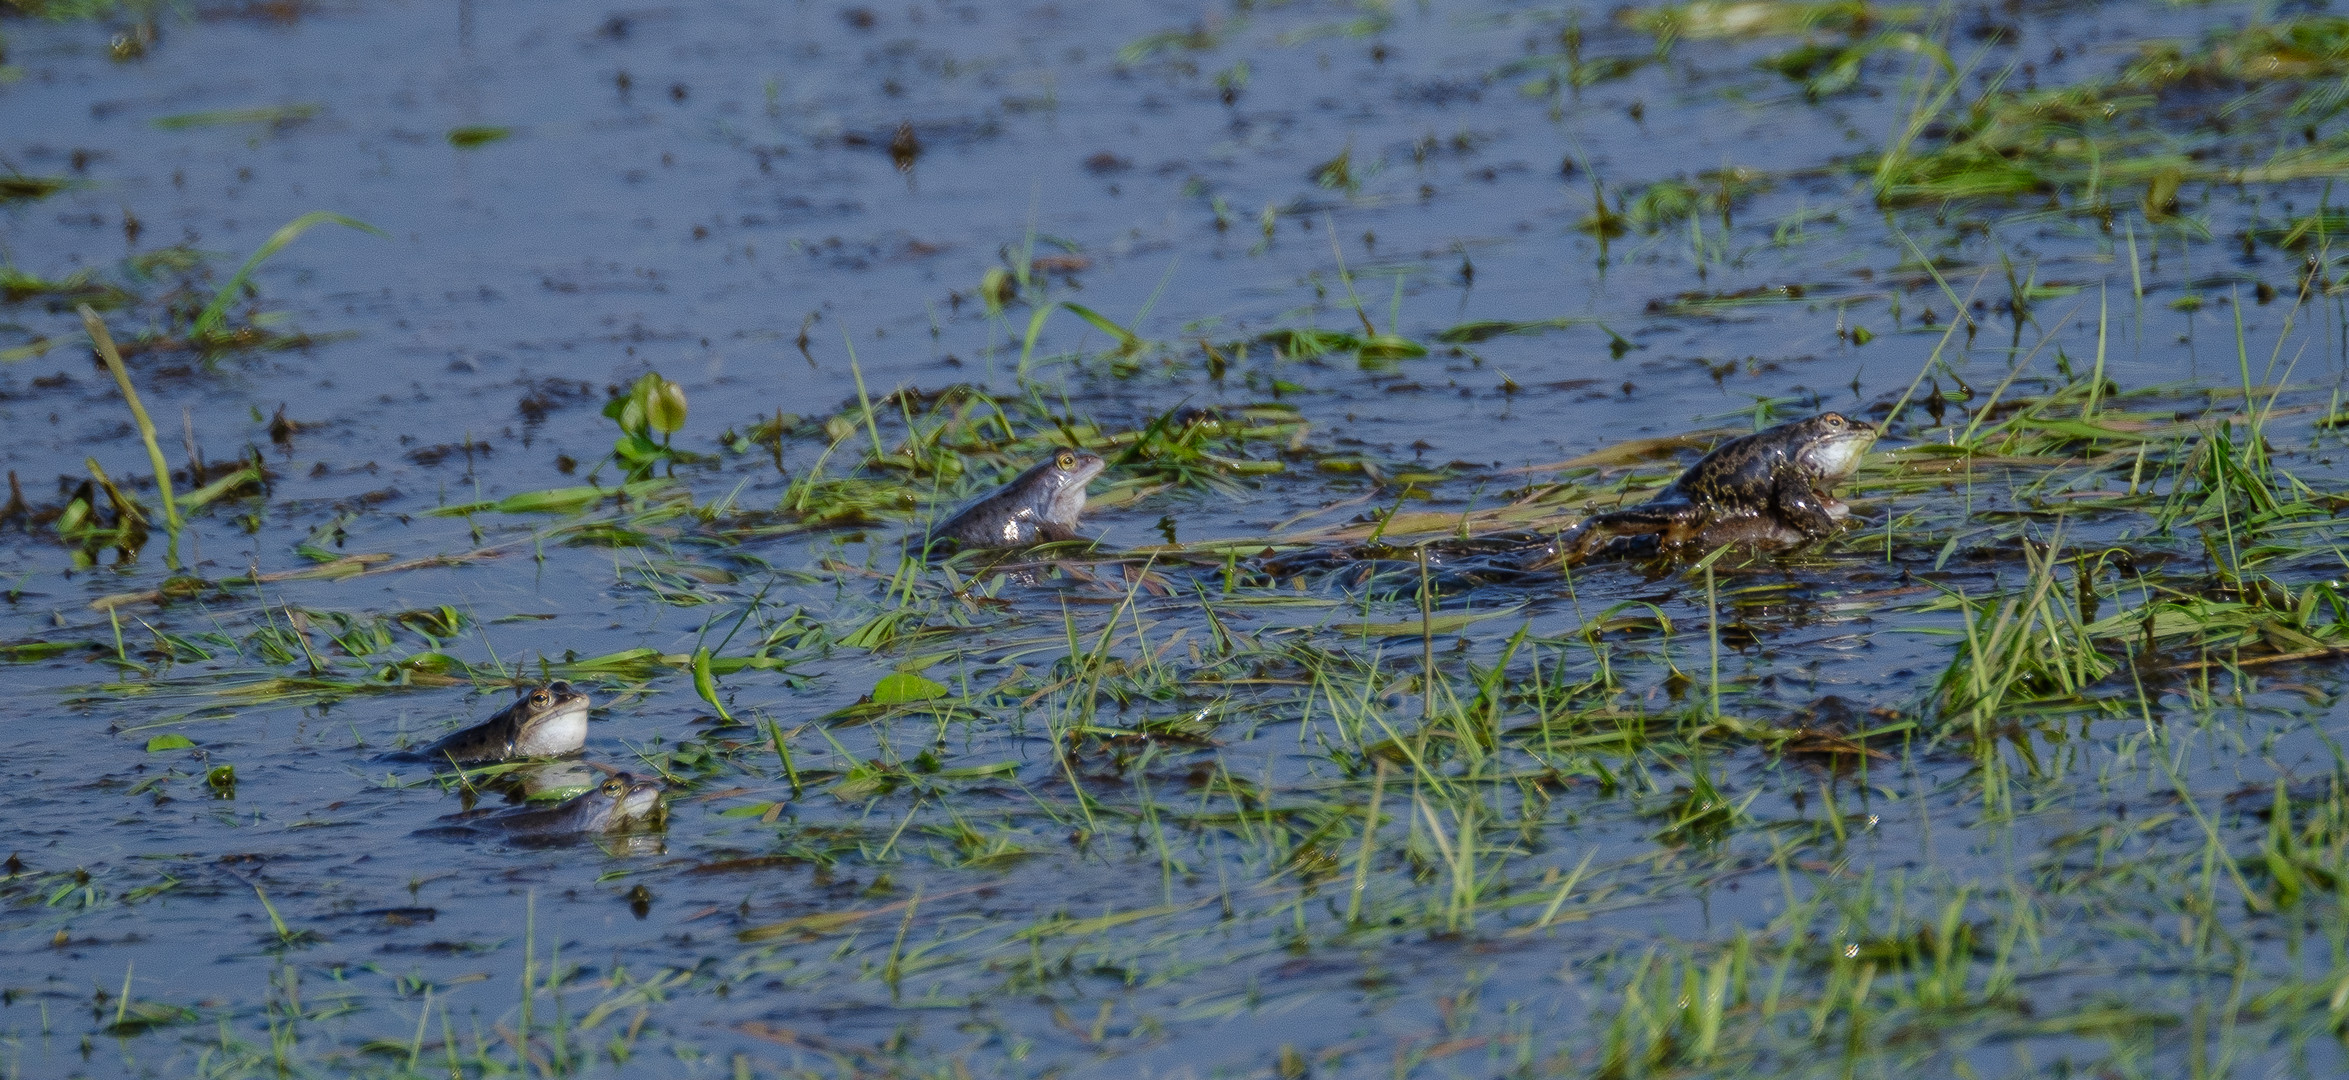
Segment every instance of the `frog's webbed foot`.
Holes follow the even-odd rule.
[[[1595,519],[1586,521],[1544,551],[1555,557],[1543,559],[1543,564],[1561,567],[1572,567],[1588,561],[1590,557],[1618,538],[1640,534],[1646,530],[1622,529]]]
[[[1591,554],[1614,538],[1615,534],[1610,530],[1587,521],[1561,539],[1554,547],[1557,557],[1554,561],[1561,567],[1571,567],[1587,561]]]

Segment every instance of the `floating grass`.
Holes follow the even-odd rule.
[[[172,131],[224,126],[257,125],[279,128],[299,124],[314,118],[323,110],[321,106],[308,103],[174,114],[156,118],[152,123],[158,129]]]
[[[452,146],[461,149],[470,149],[509,139],[515,132],[506,126],[479,126],[465,126],[450,129],[444,138]]]
[[[59,177],[41,177],[12,173],[0,177],[0,203],[23,201],[35,201],[50,197],[75,185],[72,180]]]

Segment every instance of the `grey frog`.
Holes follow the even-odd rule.
[[[664,788],[660,783],[626,773],[616,773],[591,788],[554,806],[520,807],[489,811],[473,811],[443,819],[446,824],[422,831],[429,834],[496,833],[521,842],[556,842],[583,837],[658,828],[665,823]]]
[[[575,752],[584,745],[591,699],[587,693],[575,691],[567,681],[554,681],[544,686],[523,690],[512,704],[480,724],[455,732],[421,749],[401,755],[407,759],[464,764],[503,761],[518,758],[555,756]]]
[[[1086,502],[1085,486],[1105,469],[1105,462],[1097,454],[1065,448],[1049,459],[1026,470],[997,490],[968,504],[930,531],[930,539],[968,548],[1025,547],[1046,541],[1078,539],[1075,529]]]

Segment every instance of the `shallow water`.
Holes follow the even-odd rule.
[[[312,339],[289,349],[131,351],[169,459],[260,457],[269,489],[206,506],[176,543],[74,552],[43,525],[5,531],[0,639],[70,647],[13,651],[0,734],[16,829],[0,913],[0,1061],[19,1076],[559,1072],[620,1075],[1576,1075],[1641,1073],[2326,1074],[2340,1068],[2338,881],[2285,905],[2253,879],[2276,777],[2311,799],[2337,767],[2338,671],[2325,659],[2229,672],[2181,652],[2120,670],[2065,707],[2014,708],[1989,754],[1947,734],[1931,698],[1964,623],[1937,595],[2027,587],[2026,536],[2205,559],[2204,532],[2149,538],[2141,516],[2060,512],[2062,490],[2135,488],[2129,465],[1991,460],[1933,486],[1862,476],[1862,529],[1826,551],[1699,574],[1621,567],[1423,592],[1416,564],[1269,579],[1199,542],[1293,535],[1400,507],[1466,516],[1625,440],[1752,426],[1830,406],[1881,418],[1945,341],[1933,415],[1902,409],[1883,448],[1964,441],[1971,408],[2078,382],[2110,317],[2102,370],[2140,416],[2190,421],[2239,409],[2246,385],[2289,385],[2266,432],[2295,477],[2330,491],[2344,327],[2336,298],[2293,304],[2300,253],[2232,239],[2317,208],[2323,182],[2185,186],[2186,224],[2117,195],[2116,229],[2033,198],[1881,210],[1849,162],[1902,130],[1919,60],[1893,49],[1818,103],[1760,62],[1802,35],[1657,40],[1600,10],[1509,4],[685,5],[639,10],[461,2],[166,14],[142,59],[109,60],[110,23],[5,20],[0,166],[76,186],[0,208],[0,254],[21,273],[128,282],[114,335],[171,334],[282,223],[323,208],[382,231],[316,226],[260,266],[233,319]],[[418,834],[477,798],[385,753],[488,715],[515,678],[555,673],[597,688],[586,760],[672,780],[666,830],[563,848]],[[1136,433],[1180,409],[1268,405],[1255,437],[1211,438],[1206,480],[1114,456],[1088,526],[1130,559],[1081,556],[1000,577],[901,562],[909,535],[1058,435]],[[154,471],[70,304],[48,291],[0,305],[2,454],[35,505],[55,508],[98,462],[118,478]],[[2142,41],[2241,25],[2248,8],[2114,5],[1958,9],[1937,32],[1969,73],[2055,85],[2116,70]],[[662,492],[569,515],[432,511],[619,477],[602,401],[651,369],[680,383],[691,409]],[[1607,196],[1729,165],[1759,174],[1728,212],[1601,240],[1588,228],[1596,176]],[[1021,447],[953,469],[906,434],[979,438],[930,394],[963,382],[993,391]],[[1728,1035],[1638,1033],[1650,987],[1730,1001]],[[2298,526],[2267,572],[2296,588],[2339,574],[2333,529]],[[2196,126],[2229,92],[2161,113],[2178,142],[2267,152],[2299,136]],[[1399,335],[1427,356],[1299,355],[1299,329]],[[1612,665],[1618,685],[1575,706],[1653,729],[1630,737],[1538,695]],[[180,243],[207,255],[193,278],[125,279],[122,261]],[[831,525],[801,515],[818,475],[873,503]],[[1817,729],[1876,752],[1790,753],[1760,727]],[[1962,990],[1935,1000],[1909,943],[1937,940]],[[258,572],[271,580],[95,606],[184,574],[216,583]],[[1430,714],[1489,701],[1492,745],[1439,725]],[[1975,308],[1976,333],[1944,337],[1952,307],[1909,243]],[[1527,84],[1612,61],[1629,73],[1568,92]],[[924,675],[942,697],[874,704],[894,674]],[[283,576],[335,557],[380,555],[364,576]],[[999,315],[982,292],[990,268],[1029,279]],[[2030,281],[2055,285],[2020,320],[1991,306]],[[1064,306],[1072,301],[1139,335],[1132,350]],[[275,122],[174,116],[297,105]],[[704,646],[721,662],[704,701],[690,667]],[[1967,944],[1928,933],[1954,898]],[[1472,323],[1578,321],[1520,334]],[[450,131],[510,129],[467,148]]]

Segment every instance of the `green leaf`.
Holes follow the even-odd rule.
[[[146,750],[151,753],[172,750],[193,748],[196,744],[185,735],[174,733],[154,736],[146,743]]]
[[[720,720],[728,724],[735,723],[729,711],[719,699],[712,668],[712,657],[707,647],[699,647],[693,655],[692,664],[693,683],[697,694],[714,709]]]
[[[1016,294],[1017,286],[1011,274],[1002,267],[991,267],[983,273],[980,291],[990,317],[999,314],[1005,306]]]
[[[12,173],[0,177],[0,203],[21,200],[37,200],[74,186],[74,182],[62,177],[37,177]]]
[[[194,128],[246,124],[259,124],[273,126],[289,125],[313,118],[322,110],[317,104],[300,103],[289,105],[220,110],[168,115],[151,121],[154,127],[164,130],[185,130]]]
[[[879,680],[869,696],[873,704],[894,704],[948,697],[949,689],[943,685],[919,675],[904,673],[894,673]]]
[[[1429,352],[1424,345],[1398,335],[1379,334],[1361,339],[1357,347],[1358,357],[1363,360],[1405,359],[1423,357]]]
[[[518,493],[496,502],[494,509],[504,513],[568,513],[586,509],[615,494],[611,489],[589,486],[577,486]]]
[[[1339,628],[1350,634],[1373,637],[1438,635],[1456,632],[1478,622],[1515,613],[1523,604],[1488,611],[1435,615],[1424,622],[1417,619],[1397,622],[1371,622],[1355,624],[1340,624]]]
[[[414,673],[444,674],[466,670],[466,665],[459,659],[441,651],[421,651],[393,663],[386,670],[402,670]]]
[[[85,646],[69,642],[28,641],[0,646],[0,661],[17,662],[31,662],[72,651]]]
[[[219,333],[225,321],[225,314],[259,264],[291,243],[310,228],[323,223],[335,223],[387,238],[389,234],[367,223],[331,211],[313,211],[297,218],[281,227],[242,265],[198,316],[191,329],[191,337],[204,337]]]
[[[753,656],[749,657],[714,657],[709,665],[713,675],[723,675],[745,670],[787,670],[793,661],[782,657]]]
[[[1464,344],[1477,343],[1505,335],[1538,333],[1546,330],[1569,328],[1590,320],[1574,317],[1562,317],[1549,319],[1525,321],[1507,320],[1481,320],[1459,324],[1438,333],[1435,340],[1449,344]]]
[[[1063,302],[1061,306],[1118,340],[1120,350],[1132,350],[1140,345],[1140,339],[1131,331],[1087,307],[1071,302]]]
[[[570,662],[564,666],[572,672],[591,673],[608,673],[625,676],[649,677],[661,668],[667,666],[667,661],[663,654],[652,648],[640,647]]]
[[[471,148],[506,139],[513,134],[510,128],[499,126],[464,126],[450,130],[445,137],[451,145],[458,148]]]
[[[639,463],[656,461],[663,457],[663,448],[640,433],[630,432],[622,436],[614,444],[614,455],[628,462]]]
[[[475,502],[436,508],[424,512],[427,516],[451,517],[491,511],[503,513],[571,513],[588,509],[607,499],[617,497],[639,497],[668,486],[670,481],[657,479],[626,484],[616,488],[585,486],[567,487],[517,493],[494,502]]]
[[[0,364],[14,363],[23,360],[40,358],[60,344],[57,339],[37,337],[27,344],[0,350]],[[0,202],[6,202],[6,177],[0,177]]]
[[[259,485],[263,478],[258,469],[248,466],[237,470],[178,498],[177,503],[184,514],[218,499],[247,485]]]

